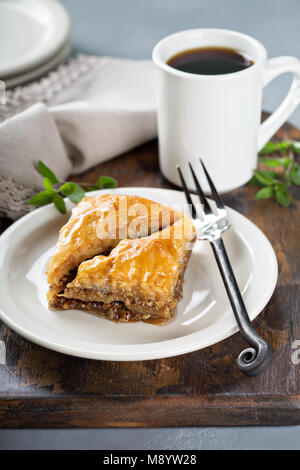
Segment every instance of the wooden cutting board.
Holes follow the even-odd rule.
[[[7,428],[122,427],[188,426],[211,425],[283,425],[300,424],[300,363],[300,326],[300,188],[294,189],[293,203],[289,209],[282,208],[272,201],[258,201],[254,199],[255,188],[246,186],[232,192],[224,197],[225,203],[245,215],[257,225],[270,240],[276,252],[279,264],[279,277],[276,290],[270,302],[254,323],[260,334],[265,337],[274,349],[274,360],[267,373],[255,378],[247,378],[237,370],[235,362],[240,351],[246,346],[239,333],[216,345],[203,350],[168,359],[125,363],[88,360],[68,356],[42,348],[22,338],[0,322],[0,339],[6,344],[6,364],[0,364],[0,426]],[[94,182],[101,173],[116,177],[120,186],[144,186],[174,188],[161,175],[158,168],[157,145],[156,140],[93,169],[80,176],[76,180]],[[300,140],[300,131],[287,123],[275,137]],[[0,225],[3,231],[9,224],[8,219],[0,219]]]

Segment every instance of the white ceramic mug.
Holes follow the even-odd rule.
[[[257,162],[257,153],[288,118],[300,101],[300,62],[296,57],[285,56],[267,60],[267,53],[265,47],[255,39],[247,35],[229,30],[217,29],[196,29],[179,32],[163,39],[153,48],[153,60],[158,67],[157,101],[160,164],[161,171],[167,179],[175,184],[180,185],[176,167],[177,163],[183,166],[190,161],[200,175],[199,156],[204,160],[219,192],[225,192],[245,184],[251,177]],[[234,49],[255,61],[253,65],[241,71],[222,75],[199,75],[179,71],[166,63],[174,54],[189,49],[207,46],[219,46]],[[278,108],[264,123],[260,125],[263,87],[280,74],[292,72],[295,78],[286,97]],[[194,190],[194,185],[189,171],[184,171],[189,187]],[[202,178],[204,189],[209,192],[206,181]]]

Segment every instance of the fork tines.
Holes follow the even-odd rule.
[[[198,179],[190,162],[189,161],[189,165],[196,188],[196,191],[198,195],[203,208],[204,215],[209,215],[213,213],[208,201],[205,195]],[[217,191],[207,170],[202,160],[199,159],[205,174],[207,180],[211,190],[212,196],[215,202],[218,209],[225,209],[224,205]],[[197,214],[196,209],[192,201],[191,196],[182,173],[181,169],[179,165],[177,165],[177,168],[182,185],[187,201],[191,209],[192,214],[192,218],[196,218]]]
[[[192,217],[193,219],[197,217],[197,213],[194,205],[191,198],[190,194],[183,176],[179,165],[178,164],[176,168],[177,168],[182,185],[186,198],[188,204],[190,208]]]

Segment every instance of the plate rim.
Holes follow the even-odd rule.
[[[185,340],[193,335],[196,336],[198,332],[189,333],[183,337],[169,339],[156,342],[134,345],[122,345],[122,349],[126,349],[126,353],[118,351],[111,352],[82,349],[69,346],[65,346],[43,338],[21,327],[7,316],[0,305],[0,319],[8,326],[23,337],[39,345],[58,352],[73,356],[96,360],[121,361],[133,361],[150,360],[171,357],[184,354],[205,348],[218,343],[226,339],[239,331],[237,324],[229,325],[227,329],[217,333],[214,338],[199,346],[197,339],[190,343]],[[272,270],[273,276],[269,283],[269,289],[265,291],[264,295],[258,303],[255,309],[255,313],[251,317],[252,322],[261,312],[273,295],[276,286],[278,275],[278,265],[276,255],[270,242],[263,232],[249,219],[239,212],[227,206],[230,210],[247,223],[259,234],[269,250],[273,264]],[[52,203],[34,210],[17,220],[0,235],[0,247],[11,234],[19,228],[22,224],[44,212],[50,211],[49,215],[58,216],[59,214]],[[90,192],[89,195],[103,194],[114,192],[121,194],[127,191],[147,191],[175,193],[182,197],[183,193],[179,190],[161,188],[145,187],[121,187],[114,189],[102,190]],[[139,357],[137,358],[136,348],[141,345],[145,350],[148,344],[157,348],[156,352],[139,352]],[[164,344],[177,343],[184,342],[185,344],[176,346],[165,350]],[[112,347],[121,348],[116,344],[97,343],[106,348]],[[65,201],[68,208],[75,207],[66,197]],[[145,194],[141,197],[147,197]],[[153,194],[150,198],[154,198]]]
[[[44,0],[39,6],[49,10],[55,21],[55,41],[52,37],[52,42],[48,45],[47,49],[42,49],[41,51],[37,51],[27,59],[23,59],[20,63],[3,67],[0,68],[0,77],[3,81],[6,78],[25,73],[37,67],[51,59],[56,55],[66,41],[70,34],[70,18],[64,6],[56,0]],[[14,0],[14,3],[18,3],[19,0]],[[29,0],[32,2],[36,2],[38,0]]]
[[[67,61],[70,55],[72,47],[69,37],[60,50],[52,57],[46,62],[41,64],[36,67],[22,73],[7,77],[2,79],[5,83],[7,89],[14,88],[14,87],[27,84],[35,80],[38,80],[48,76],[51,71],[55,71],[60,65]]]

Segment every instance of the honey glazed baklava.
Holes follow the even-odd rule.
[[[135,196],[128,196],[116,194],[108,194],[103,196],[86,197],[73,209],[70,219],[61,229],[54,253],[47,265],[47,278],[49,285],[48,297],[49,307],[54,310],[79,309],[96,313],[106,319],[125,322],[142,320],[157,323],[163,323],[174,316],[177,304],[182,296],[183,278],[190,256],[196,233],[190,218],[184,214],[150,200]]]

